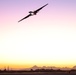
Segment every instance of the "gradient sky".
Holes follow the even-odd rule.
[[[55,66],[62,67],[64,66],[71,67],[75,65],[76,65],[76,0],[0,0],[0,67],[2,68],[6,66],[8,66],[12,68],[22,68],[26,67],[26,68],[34,65],[43,66]],[[47,3],[49,3],[49,5],[42,9],[36,16],[32,16],[25,20],[19,23],[17,22],[21,19],[27,15],[28,15],[28,12],[31,11],[35,10],[42,6],[46,4]]]

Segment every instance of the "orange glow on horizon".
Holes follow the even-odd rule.
[[[64,64],[39,64],[35,65],[37,64],[33,65],[34,64],[30,65],[32,64],[25,65],[27,64],[23,65],[25,64],[20,65],[22,64],[0,64],[0,69],[5,69],[6,67],[6,70],[9,66],[9,69],[25,69],[30,68],[36,65],[36,66],[41,67],[45,66],[48,67],[49,66],[50,67],[55,66],[53,67],[57,67],[64,68],[62,67],[74,68],[72,67],[76,65]]]

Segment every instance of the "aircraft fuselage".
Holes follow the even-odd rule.
[[[29,11],[29,12],[32,16],[37,14],[38,13],[34,13],[34,11]]]

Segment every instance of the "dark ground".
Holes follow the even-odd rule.
[[[76,75],[76,72],[70,72],[72,73],[64,72],[26,72],[28,73],[24,72],[26,73],[0,73],[0,75]]]

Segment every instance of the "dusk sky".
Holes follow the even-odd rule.
[[[26,68],[30,67],[34,65],[43,66],[52,66],[63,67],[67,66],[68,67],[74,67],[72,66],[76,65],[76,0],[0,0],[0,68],[5,68],[3,67],[8,66],[12,68]],[[30,13],[27,12],[32,11],[33,11],[39,8],[48,3],[48,4],[46,7],[39,11],[36,16],[32,16],[18,23],[18,21]]]

